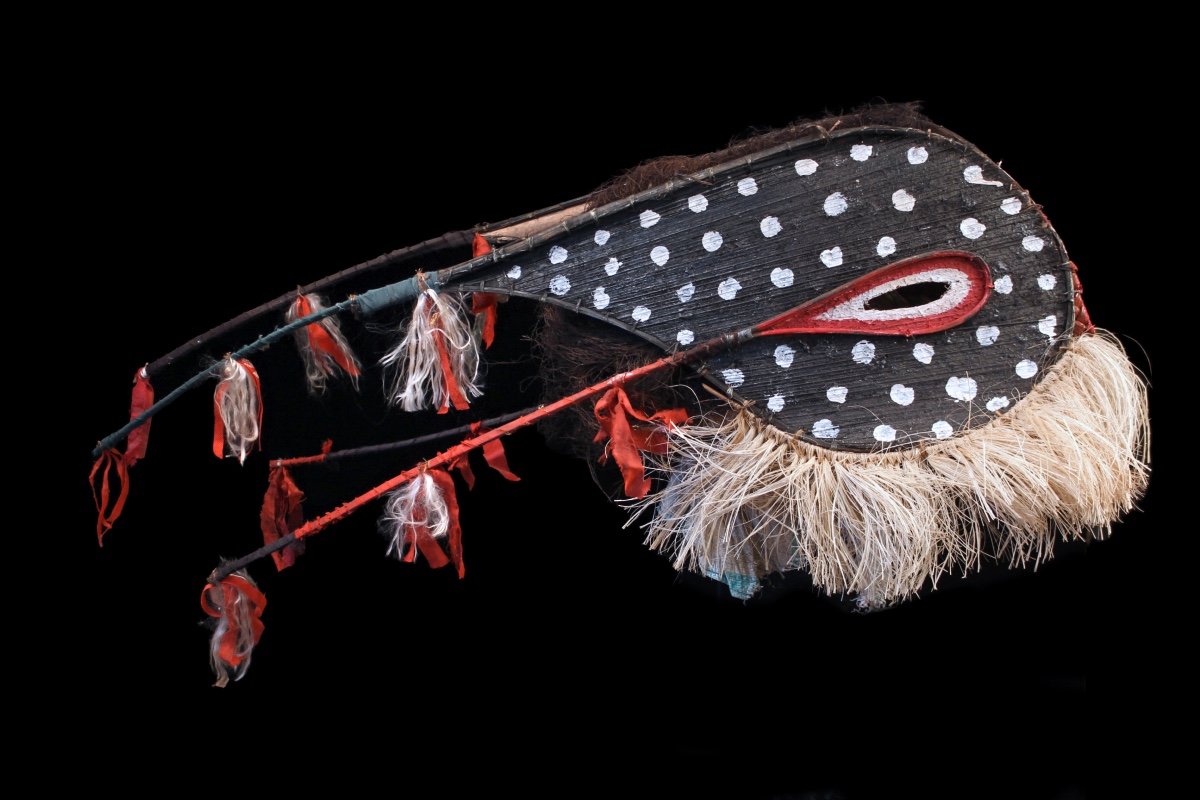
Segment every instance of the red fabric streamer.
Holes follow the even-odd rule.
[[[98,544],[102,547],[104,534],[111,529],[123,511],[129,493],[128,460],[115,447],[103,452],[94,464],[89,477],[97,513],[97,531]],[[111,488],[110,483],[110,475],[114,467],[120,484],[120,491],[110,509]],[[96,487],[96,477],[99,472],[101,477],[99,493]]]
[[[346,374],[352,377],[358,377],[360,372],[358,367],[350,356],[334,339],[321,323],[311,323],[304,328],[312,352],[328,355]],[[313,313],[313,309],[306,295],[300,294],[295,301],[295,313],[297,317],[306,317]]]
[[[155,396],[153,388],[143,369],[138,369],[135,373],[130,406],[130,420],[135,419],[153,405]],[[149,440],[151,420],[147,420],[128,434],[124,458],[127,467],[131,467],[139,460],[145,457]]]
[[[596,442],[611,441],[599,460],[605,464],[610,450],[622,474],[626,496],[636,499],[644,498],[650,488],[650,482],[645,476],[640,450],[660,454],[666,452],[667,440],[661,425],[673,426],[685,423],[688,413],[682,408],[664,410],[648,416],[634,409],[625,391],[619,387],[612,387],[596,403],[594,413],[601,427],[595,438]],[[652,423],[650,427],[633,427],[629,418],[645,423]]]
[[[273,465],[260,514],[260,522],[264,543],[268,545],[287,535],[304,524],[303,507],[304,493],[296,484],[285,466]],[[298,541],[271,554],[278,572],[293,565],[297,557],[303,553],[303,542]]]
[[[509,468],[505,451],[501,440],[497,439],[485,443],[482,447],[484,458],[488,466],[509,481],[517,481],[521,479]],[[468,459],[469,453],[465,453],[449,465],[451,469],[458,470],[467,485],[469,490],[473,490],[475,483],[475,476]],[[470,424],[470,438],[477,437],[485,431],[481,421]]]
[[[214,618],[221,618],[225,611],[236,604],[240,593],[243,601],[250,604],[252,617],[251,624],[252,644],[257,645],[265,628],[260,619],[267,602],[264,594],[250,582],[238,575],[231,575],[220,581],[221,599],[219,608],[214,608],[209,601],[209,592],[215,589],[211,584],[206,584],[201,596],[201,605],[207,615]],[[221,660],[231,667],[236,669],[247,656],[239,651],[238,644],[241,634],[238,615],[229,613],[226,617],[227,627],[221,638],[218,653]]]
[[[512,472],[508,464],[506,454],[502,440],[496,439],[483,444],[482,449],[486,464],[507,480],[515,482],[521,478]],[[478,436],[484,432],[481,421],[471,424],[471,433],[472,437]]]
[[[442,493],[448,512],[449,525],[448,534],[450,557],[456,568],[458,576],[461,580],[465,575],[465,565],[463,559],[462,543],[461,539],[462,535],[459,519],[459,511],[453,479],[447,471],[439,469],[435,469],[428,472]]]
[[[448,351],[442,331],[435,326],[431,332],[439,357],[446,386],[446,395],[437,413],[444,414],[448,412],[451,402],[457,411],[464,411],[469,409],[469,403],[465,395],[455,379]]]
[[[214,419],[213,452],[218,459],[223,459],[225,446],[225,434],[224,425],[220,411],[221,401],[227,389],[226,382],[220,381],[214,394]],[[239,359],[238,363],[246,370],[253,382],[257,398],[258,412],[258,425],[261,433],[263,418],[263,408],[261,382],[256,370],[249,360]],[[257,443],[260,450],[262,446],[261,435]]]
[[[483,315],[483,321],[481,337],[485,349],[490,348],[494,340],[498,308],[499,296],[493,293],[477,292],[472,292],[472,300],[471,311],[475,316]],[[493,251],[490,243],[481,235],[476,233],[472,242],[473,257],[477,258]]]

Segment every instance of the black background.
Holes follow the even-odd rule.
[[[575,197],[647,157],[718,150],[734,135],[875,100],[924,100],[927,114],[997,159],[1042,203],[1080,269],[1094,321],[1121,334],[1141,369],[1164,335],[1155,324],[1156,284],[1137,278],[1147,239],[1129,219],[1140,178],[1105,135],[1099,99],[1077,92],[1071,80],[989,89],[900,85],[886,72],[865,91],[797,78],[800,67],[763,73],[677,65],[552,91],[523,69],[488,66],[468,85],[419,62],[381,67],[367,84],[357,76],[265,64],[242,70],[171,66],[168,92],[144,62],[129,62],[85,83],[77,103],[92,132],[71,151],[72,203],[87,237],[79,299],[91,312],[76,365],[78,405],[62,426],[71,436],[66,520],[50,511],[71,605],[55,620],[57,697],[71,696],[66,732],[113,758],[102,774],[123,779],[139,773],[129,758],[158,748],[203,765],[245,737],[256,740],[242,767],[336,772],[352,783],[377,770],[453,786],[467,773],[518,786],[551,771],[632,784],[634,769],[709,788],[736,784],[734,796],[808,789],[860,796],[933,786],[964,795],[1072,796],[1090,775],[1095,715],[1131,681],[1111,660],[1147,652],[1153,638],[1141,624],[1155,612],[1154,572],[1169,526],[1154,514],[1159,484],[1108,542],[1068,552],[1034,571],[957,583],[892,611],[858,616],[802,589],[745,605],[674,574],[592,485],[585,464],[550,453],[535,432],[520,433],[506,443],[521,484],[509,485],[483,470],[473,495],[460,488],[468,578],[385,560],[373,509],[313,541],[298,567],[277,576],[268,564],[253,570],[268,598],[266,632],[246,679],[222,691],[211,688],[198,594],[215,563],[256,547],[265,458],[219,463],[208,453],[212,410],[207,391],[186,399],[154,422],[149,459],[135,468],[129,509],[98,551],[86,476],[90,445],[125,419],[132,370],[197,332],[279,292],[399,246]],[[255,360],[267,380],[266,454],[311,452],[330,430],[345,445],[425,432],[444,420],[391,416],[338,390],[321,402],[304,398],[295,354],[285,345]],[[484,414],[526,406],[529,312],[510,305],[502,313]],[[371,469],[295,473],[318,511],[411,463],[406,457]],[[113,718],[137,732],[109,735]]]

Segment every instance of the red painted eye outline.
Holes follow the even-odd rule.
[[[755,327],[755,333],[762,335],[851,333],[910,337],[943,331],[960,325],[978,312],[989,299],[993,285],[988,265],[976,255],[959,251],[943,251],[907,259],[874,271]],[[886,295],[908,287],[932,283],[946,286],[939,296],[919,305],[889,308],[871,308],[870,304]]]

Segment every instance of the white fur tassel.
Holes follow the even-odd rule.
[[[202,596],[202,606],[206,614],[213,618],[210,645],[210,662],[217,679],[215,685],[225,687],[231,678],[236,681],[242,678],[250,664],[252,652],[264,632],[261,617],[267,600],[245,571],[238,571],[223,579],[217,586],[207,585]]]
[[[305,375],[310,391],[319,394],[325,391],[328,381],[344,372],[357,390],[361,365],[341,330],[340,324],[336,316],[331,316],[296,331],[294,335],[297,348],[305,367]],[[285,321],[289,323],[326,309],[321,297],[314,293],[298,296],[285,313]]]
[[[449,510],[440,490],[429,473],[423,473],[389,495],[380,525],[389,542],[387,554],[403,561],[414,561],[416,557],[416,531],[422,527],[435,539],[446,538],[450,525]]]
[[[260,437],[262,416],[261,393],[258,376],[250,362],[226,356],[220,369],[220,379],[214,394],[217,432],[214,438],[214,454],[219,458],[223,457],[221,450],[223,429],[223,443],[231,456],[236,456],[241,464]]]
[[[425,289],[418,299],[406,332],[399,344],[384,356],[381,363],[395,371],[389,390],[389,402],[409,412],[429,408],[443,409],[451,404],[453,397],[448,377],[456,383],[463,396],[477,397],[481,395],[479,368],[479,344],[474,329],[458,299],[441,294],[431,289]],[[445,376],[434,331],[440,332],[451,366],[452,376]]]

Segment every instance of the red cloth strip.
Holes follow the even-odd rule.
[[[515,482],[520,481],[520,477],[513,473],[508,465],[506,453],[501,439],[496,439],[483,444],[482,449],[485,461],[491,468],[507,480]],[[472,437],[478,436],[485,431],[481,422],[475,422],[470,427]]]
[[[89,475],[89,479],[97,512],[97,534],[98,544],[102,547],[104,534],[111,529],[123,511],[129,493],[128,464],[124,456],[115,447],[103,452],[96,461]],[[115,502],[109,507],[111,491],[110,486],[110,473],[114,467],[121,487]],[[98,494],[96,488],[96,477],[98,472],[101,476],[100,489]]]
[[[485,349],[490,348],[494,340],[498,308],[499,296],[493,293],[481,292],[473,292],[471,311],[476,316],[483,315],[483,323],[481,337]],[[489,242],[481,235],[476,232],[472,244],[473,257],[477,258],[493,251]]]
[[[447,471],[442,469],[435,469],[428,472],[441,492],[448,511],[449,525],[448,533],[450,557],[456,568],[458,576],[461,580],[465,575],[465,565],[463,560],[462,535],[459,519],[459,511],[453,479]]]
[[[304,524],[303,507],[304,494],[298,487],[286,467],[273,464],[260,515],[260,523],[264,544],[269,544],[287,535]],[[277,569],[281,571],[293,565],[297,557],[303,553],[303,542],[298,541],[271,554]]]
[[[445,383],[446,395],[437,413],[446,414],[451,402],[457,411],[464,411],[469,409],[468,400],[456,381],[442,331],[435,327],[430,334],[433,338],[437,349],[442,369],[442,373]]]
[[[148,378],[144,374],[142,369],[138,369],[135,373],[130,406],[130,420],[135,419],[153,405],[155,396],[153,387]],[[151,420],[148,419],[145,423],[131,431],[128,437],[124,459],[128,467],[132,467],[137,461],[145,457],[149,440]]]
[[[607,439],[610,443],[600,460],[604,463],[611,452],[623,476],[626,495],[637,500],[646,496],[650,488],[650,481],[646,478],[640,451],[665,453],[667,441],[660,425],[674,426],[684,423],[687,418],[686,410],[679,408],[660,411],[649,417],[634,409],[625,391],[619,387],[612,387],[596,403],[594,413],[601,427],[594,440],[601,443]],[[630,419],[653,425],[649,428],[632,426]]]

